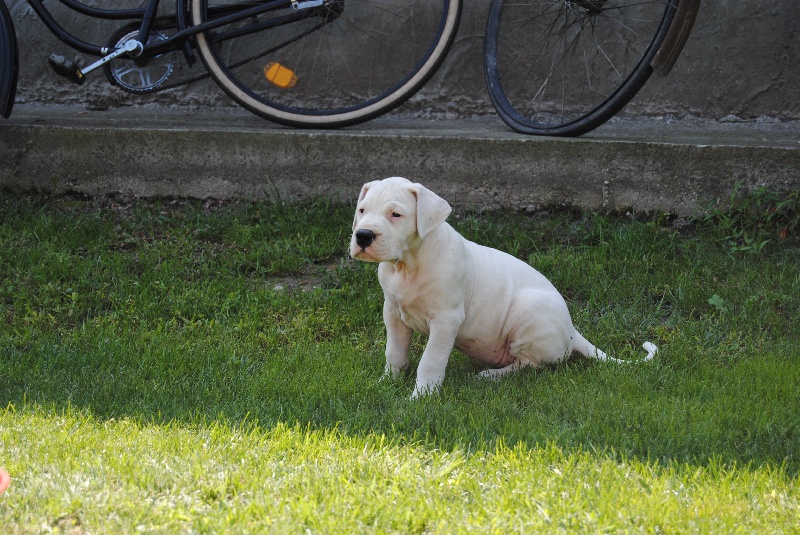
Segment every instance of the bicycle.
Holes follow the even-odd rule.
[[[76,51],[101,59],[83,68],[61,55],[51,54],[49,61],[56,73],[80,85],[92,71],[102,68],[109,82],[125,91],[142,94],[163,90],[210,76],[239,105],[264,118],[293,127],[332,128],[358,124],[393,110],[411,97],[434,75],[453,43],[461,14],[462,0],[176,0],[173,14],[159,15],[159,0],[147,0],[144,7],[108,9],[85,3],[89,0],[57,0],[82,16],[125,22],[101,45],[89,43],[63,29],[40,0],[26,1],[53,34]],[[537,105],[521,104],[520,97],[530,98],[520,84],[510,82],[522,71],[526,82],[533,79],[533,69],[545,64],[537,60],[529,64],[526,72],[513,59],[517,53],[533,54],[512,38],[521,33],[509,15],[523,6],[515,0],[492,0],[484,55],[490,95],[503,120],[516,130],[532,134],[579,135],[601,124],[620,110],[646,80],[663,48],[662,70],[668,71],[686,41],[691,24],[677,30],[676,20],[693,20],[699,0],[633,0],[632,4],[597,0],[531,0],[525,9],[537,9],[530,21],[539,25],[546,18],[553,19],[544,35],[563,49],[563,57],[542,71],[544,81],[532,96]],[[592,72],[588,90],[567,97],[562,90],[560,106],[543,121],[545,102],[553,100],[548,81],[560,74],[562,87],[575,82],[566,68],[589,36],[615,72],[614,80],[599,84]],[[13,106],[19,66],[16,37],[8,9],[0,0],[0,116],[9,117]],[[200,57],[205,73],[176,83],[168,82],[181,55],[189,67]],[[610,33],[618,43],[611,58],[599,40],[602,27],[613,21],[617,28]],[[608,94],[599,105],[585,95],[596,95],[600,84]],[[584,69],[589,69],[589,49],[583,48]]]

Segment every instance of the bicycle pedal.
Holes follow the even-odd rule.
[[[79,85],[83,85],[86,79],[80,68],[75,63],[60,55],[55,54],[51,54],[48,61],[50,65],[58,75],[62,76]]]

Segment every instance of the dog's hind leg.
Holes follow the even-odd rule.
[[[482,378],[498,379],[510,373],[512,373],[520,369],[533,364],[529,359],[523,358],[517,358],[514,362],[502,368],[492,368],[481,371],[478,375]]]

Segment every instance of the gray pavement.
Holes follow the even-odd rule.
[[[763,186],[774,191],[800,190],[800,122],[642,119],[616,121],[576,140],[515,135],[496,117],[465,120],[444,120],[386,117],[355,127],[331,131],[309,131],[279,127],[238,109],[196,111],[188,108],[138,107],[96,111],[76,107],[17,105],[10,119],[0,121],[0,189],[49,193],[119,194],[138,196],[296,200],[324,196],[339,201],[352,201],[364,181],[397,174],[424,183],[458,206],[536,210],[558,205],[597,210],[659,210],[688,215],[715,199],[728,197],[737,186],[747,189]]]

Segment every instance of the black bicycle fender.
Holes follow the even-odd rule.
[[[689,37],[696,19],[699,10],[700,0],[680,0],[677,10],[666,36],[659,50],[651,63],[655,73],[660,76],[665,76],[669,73],[676,62]]]

